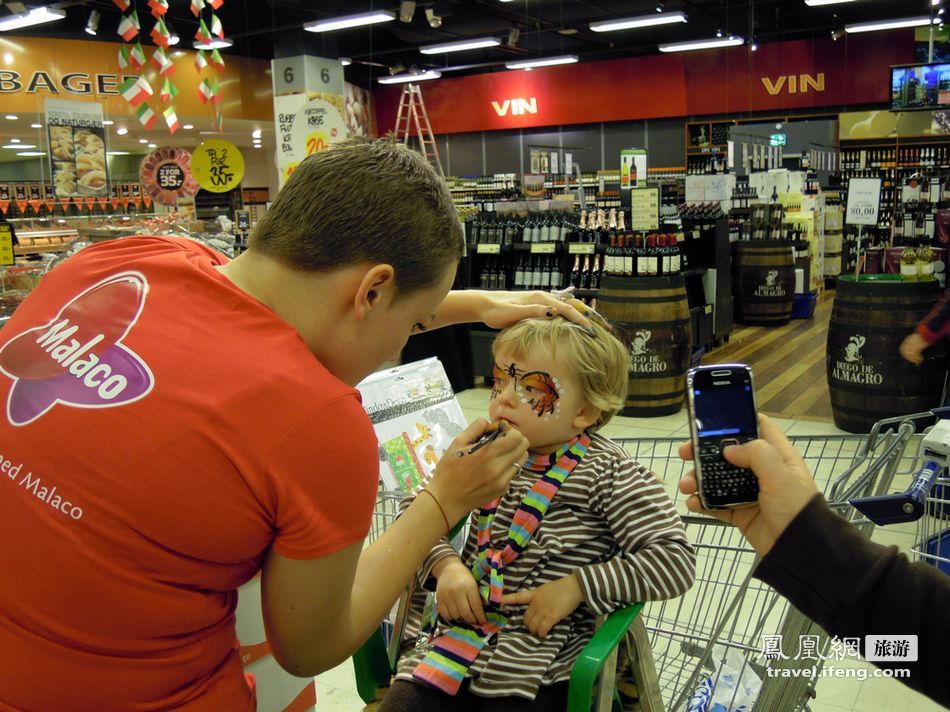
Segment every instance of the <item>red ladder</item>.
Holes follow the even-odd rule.
[[[444,176],[437,146],[422,97],[421,89],[417,84],[407,83],[403,88],[398,109],[395,131],[396,140],[405,145],[409,145],[411,128],[415,128],[419,144],[419,150],[433,166],[440,176]]]

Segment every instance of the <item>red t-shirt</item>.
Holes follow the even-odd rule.
[[[295,560],[325,556],[362,540],[369,529],[378,475],[375,435],[355,390],[336,379],[310,353],[296,332],[263,305],[237,288],[214,268],[226,258],[187,239],[145,237],[124,239],[87,248],[45,276],[0,332],[0,569],[0,709],[155,710],[182,706],[189,710],[243,710],[254,708],[237,653],[234,620],[236,589],[258,571],[269,548]]]

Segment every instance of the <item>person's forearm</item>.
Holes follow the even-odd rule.
[[[439,306],[430,329],[435,329],[455,324],[476,322],[480,320],[480,315],[486,304],[485,293],[479,290],[453,290],[448,293]]]
[[[349,614],[351,637],[360,643],[369,637],[405,589],[432,548],[446,534],[444,520],[432,497],[421,496],[371,545],[361,553],[353,586]]]

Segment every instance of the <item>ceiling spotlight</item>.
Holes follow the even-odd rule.
[[[514,47],[517,43],[520,37],[520,30],[517,28],[510,28],[507,39],[507,45]]]
[[[416,2],[408,0],[404,0],[400,2],[399,9],[399,20],[404,23],[411,23],[416,7]]]
[[[117,135],[125,135],[128,133],[128,129],[124,127],[121,127],[116,130]]]
[[[190,124],[185,124],[181,127],[185,130],[190,130],[194,129],[194,125]]]
[[[21,143],[21,140],[17,138],[12,138],[9,140],[11,144],[16,144]]]
[[[718,29],[716,33],[716,37],[720,39],[723,35],[723,33],[721,29]]]
[[[149,143],[148,139],[143,138],[138,141],[141,144],[145,144]]]
[[[657,3],[657,4],[655,9],[657,13],[661,13],[663,12],[665,3],[661,0]]]
[[[156,148],[157,146],[157,144],[153,143],[148,143],[147,146],[149,148]]]
[[[85,27],[85,32],[94,36],[97,34],[101,14],[99,10],[93,9],[90,14]]]
[[[931,4],[932,6],[936,6],[940,4],[941,0],[931,0]]]
[[[262,135],[262,130],[263,129],[257,128],[253,130],[251,135],[253,139],[260,139]]]
[[[171,23],[166,20],[165,23],[166,28],[169,33],[168,43],[171,47],[180,43],[180,37],[175,29],[173,28]]]
[[[398,63],[388,68],[388,70],[390,75],[393,76],[401,73],[405,71],[405,67],[402,63]]]
[[[426,8],[425,13],[429,26],[434,29],[438,29],[442,24],[442,17],[435,14],[435,10],[432,8]]]
[[[15,115],[10,114],[5,116],[5,118],[8,120],[16,120],[19,118]]]
[[[342,66],[345,67],[350,66],[352,63],[352,59],[345,57],[340,57],[339,60]]]
[[[757,43],[753,40],[750,45],[750,50],[753,52],[757,51],[758,47]]]
[[[38,129],[42,128],[42,124],[37,123],[33,123],[32,125],[31,123],[31,128],[36,129]]]

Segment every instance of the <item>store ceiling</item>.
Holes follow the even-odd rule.
[[[451,0],[447,2],[416,2],[410,23],[398,20],[374,26],[318,34],[302,31],[305,22],[380,9],[400,11],[400,0],[225,0],[218,12],[227,37],[234,39],[234,46],[222,52],[226,56],[247,56],[264,59],[302,54],[353,59],[344,72],[347,80],[372,90],[377,78],[398,70],[436,68],[446,77],[505,70],[505,61],[574,53],[583,62],[655,54],[660,43],[710,38],[720,31],[764,42],[831,37],[849,23],[928,14],[937,10],[929,0],[859,0],[839,5],[808,7],[803,0],[583,0]],[[64,21],[2,34],[90,40],[85,28],[93,8],[101,12],[97,40],[118,43],[119,10],[112,0],[77,0],[61,4],[68,14]],[[688,23],[599,34],[588,29],[590,22],[655,13],[659,4],[664,12],[682,11],[688,16]],[[109,127],[109,150],[144,153],[151,149],[140,140],[168,143],[167,132],[144,131],[131,115]],[[45,148],[44,130],[29,127],[44,120],[36,115],[21,115],[16,121],[0,120],[0,138],[6,146],[12,138]],[[258,122],[231,120],[225,124],[223,137],[251,151],[251,133],[256,129],[263,130],[263,149],[269,153],[275,148],[273,126]],[[198,23],[189,8],[191,0],[169,0],[168,22],[182,39],[179,48],[189,48]],[[422,55],[419,46],[485,36],[501,37],[502,46],[441,55]],[[175,145],[194,147],[213,129],[210,119],[191,121],[195,128],[174,134]],[[12,149],[0,149],[0,161],[25,160]],[[143,0],[133,0],[144,19],[148,11]],[[129,132],[120,136],[116,130],[124,126]],[[0,18],[10,11],[3,5]],[[429,14],[441,20],[428,21]]]
[[[370,89],[378,76],[389,75],[391,67],[442,69],[452,68],[450,76],[504,70],[504,62],[549,55],[577,54],[583,62],[657,53],[657,44],[711,37],[720,31],[763,42],[830,37],[847,23],[927,15],[933,10],[931,0],[859,0],[837,5],[809,7],[801,0],[530,0],[452,0],[445,2],[416,2],[411,22],[394,21],[374,26],[317,34],[302,31],[304,22],[380,9],[400,11],[399,0],[334,0],[319,2],[308,0],[226,0],[218,12],[227,36],[236,42],[226,53],[267,59],[307,53],[327,57],[349,57],[355,62],[345,71],[347,79]],[[102,13],[98,39],[120,41],[115,32],[120,13],[112,0],[91,0],[67,5],[67,20],[19,33],[90,39],[83,31],[92,8]],[[689,23],[635,30],[601,33],[590,31],[589,22],[655,13],[658,5],[666,12],[684,11]],[[430,56],[419,53],[419,46],[485,36],[499,36],[504,43],[500,47]],[[171,0],[167,18],[183,40],[181,47],[189,46],[198,24],[189,9],[189,0]],[[442,23],[436,28],[427,19],[427,9]],[[517,30],[517,41],[508,45],[511,30]],[[144,0],[139,0],[141,16],[145,14]]]

